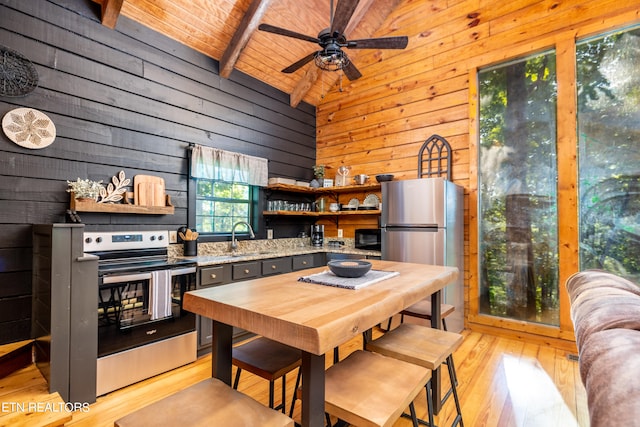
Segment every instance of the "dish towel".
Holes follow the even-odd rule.
[[[399,272],[387,271],[371,270],[361,277],[353,278],[340,277],[328,270],[307,276],[300,277],[297,281],[337,287],[348,289],[359,289],[390,278],[399,275]]]
[[[172,315],[171,306],[171,270],[159,270],[151,272],[151,276],[149,302],[149,313],[151,316],[151,320],[161,319]]]

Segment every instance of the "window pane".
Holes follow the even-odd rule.
[[[636,280],[640,279],[640,156],[640,66],[640,28],[581,43],[577,45],[579,163],[580,225],[580,269],[594,268],[604,269]]]
[[[210,197],[213,195],[212,182],[208,180],[199,180],[197,184],[197,195],[199,196],[206,197]]]
[[[479,197],[480,275],[480,313],[533,322],[559,325],[558,282],[556,125],[556,92],[555,53],[547,53],[479,72],[480,108]]]
[[[249,196],[249,186],[245,185],[234,184],[233,189],[233,198],[236,199],[241,199],[248,200]]]
[[[243,184],[232,183],[202,179],[198,179],[197,185],[196,210],[196,222],[197,230],[201,233],[211,233],[228,234],[232,232],[233,224],[239,221],[251,222],[251,195],[250,186]],[[236,234],[248,233],[248,229],[238,227]]]
[[[229,183],[221,182],[216,182],[214,185],[214,193],[215,197],[222,198],[233,198],[232,194],[232,190],[233,184]]]

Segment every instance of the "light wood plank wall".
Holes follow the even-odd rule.
[[[568,300],[564,286],[566,278],[578,269],[576,170],[575,99],[575,41],[640,23],[640,6],[638,2],[610,0],[453,0],[413,1],[405,0],[378,31],[384,35],[409,35],[409,47],[403,51],[359,51],[355,62],[363,74],[362,78],[350,84],[343,83],[342,91],[332,88],[317,107],[317,162],[332,166],[333,172],[341,164],[352,166],[351,174],[393,173],[397,179],[417,178],[418,150],[426,139],[435,133],[445,137],[453,148],[452,180],[465,188],[465,325],[472,330],[498,333],[575,350]],[[558,72],[559,217],[561,312],[560,327],[556,328],[478,315],[477,264],[477,90],[475,78],[478,69],[548,49],[556,49]],[[348,238],[358,226],[377,226],[370,216],[357,221],[355,217],[348,223],[339,222]],[[335,224],[327,223],[327,236],[335,235]]]

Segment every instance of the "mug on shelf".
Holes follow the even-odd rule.
[[[324,212],[326,209],[326,201],[324,198],[320,198],[316,200],[316,211],[320,212]]]

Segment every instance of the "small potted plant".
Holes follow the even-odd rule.
[[[92,181],[88,179],[81,180],[83,179],[78,178],[77,181],[67,181],[69,187],[66,191],[74,194],[75,199],[80,200],[90,200],[97,201],[99,195],[102,188],[102,181]]]
[[[313,168],[315,179],[311,181],[310,186],[315,188],[322,187],[323,185],[324,178],[325,174],[325,165],[314,165]]]

